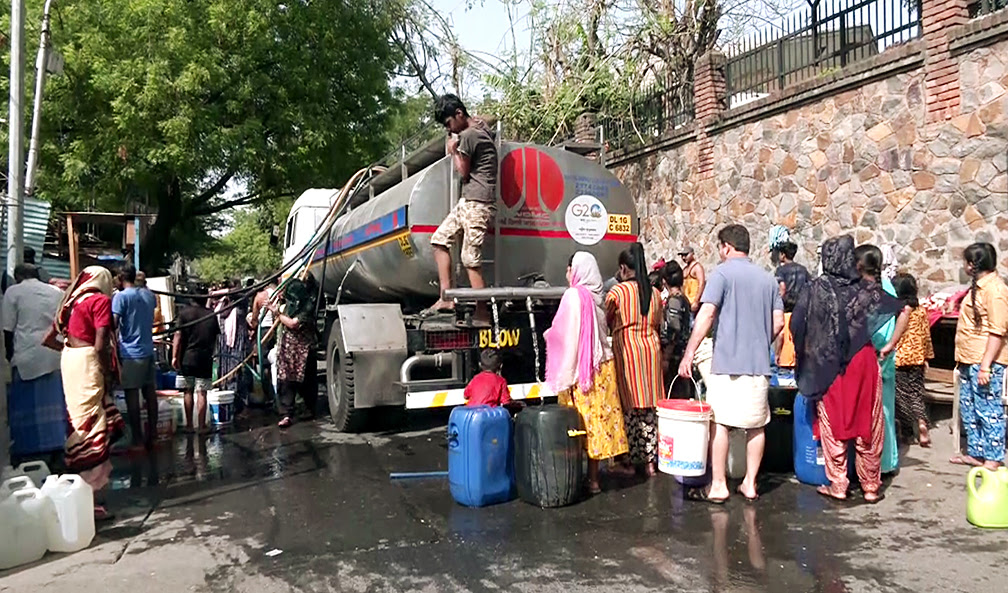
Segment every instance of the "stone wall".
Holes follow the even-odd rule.
[[[949,34],[949,52],[958,65],[958,107],[947,109],[948,118],[936,122],[929,104],[925,39],[883,53],[872,61],[751,106],[740,107],[697,122],[707,138],[691,129],[652,151],[629,155],[613,169],[636,197],[641,221],[641,239],[652,258],[673,256],[678,246],[689,242],[707,264],[716,261],[716,229],[733,221],[747,225],[753,237],[753,256],[769,266],[768,233],[771,225],[785,224],[801,248],[798,260],[815,267],[817,246],[827,237],[852,232],[858,241],[893,245],[900,268],[916,275],[925,291],[962,280],[960,256],[962,248],[977,239],[997,245],[1004,270],[1008,270],[1008,25],[1004,10],[979,25],[972,22]],[[701,171],[703,140],[712,145],[711,171]]]

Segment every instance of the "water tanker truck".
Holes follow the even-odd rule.
[[[338,190],[308,189],[295,202],[288,216],[284,241],[284,263],[301,256],[326,297],[319,310],[329,411],[338,430],[360,430],[366,410],[390,406],[418,409],[462,404],[464,387],[478,371],[479,351],[483,348],[500,348],[513,400],[532,400],[549,395],[541,385],[545,366],[543,331],[549,327],[566,284],[566,270],[570,256],[580,249],[594,254],[605,278],[616,272],[618,254],[637,238],[639,224],[634,204],[626,188],[601,164],[564,148],[498,141],[497,224],[484,245],[485,289],[455,288],[445,295],[457,305],[454,313],[429,316],[419,314],[437,300],[440,291],[430,237],[459,198],[461,180],[444,151],[444,139],[437,139],[364,180],[351,193],[343,211],[334,221],[329,218]],[[478,301],[488,302],[494,320],[491,329],[470,327],[463,322]],[[456,246],[452,258],[456,280],[464,279]]]

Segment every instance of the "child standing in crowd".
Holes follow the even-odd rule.
[[[663,291],[667,295],[664,301],[662,325],[660,335],[662,350],[662,367],[666,393],[668,393],[678,372],[679,364],[689,338],[691,311],[690,303],[683,293],[683,270],[677,262],[673,261],[664,265],[662,272]],[[690,398],[690,390],[685,380],[674,383],[672,397],[681,398]]]
[[[967,454],[950,457],[951,463],[973,466],[983,465],[992,471],[1003,465],[1005,453],[1005,414],[1002,398],[1008,355],[1005,339],[1008,334],[1008,287],[996,272],[997,254],[994,246],[988,243],[975,243],[965,249],[963,255],[965,270],[972,280],[969,293],[962,301],[957,325],[955,355],[960,377],[960,412],[967,439]]]
[[[480,352],[480,362],[481,372],[474,376],[463,392],[468,406],[487,405],[497,407],[506,406],[511,404],[507,381],[500,374],[502,367],[502,358],[499,350],[487,348]]]
[[[778,370],[778,379],[781,375],[793,378],[796,364],[795,346],[790,327],[791,316],[798,298],[796,290],[786,291],[783,296],[784,316],[785,322],[784,327],[775,342],[775,359]]]
[[[907,328],[897,346],[895,361],[896,369],[896,417],[903,432],[912,432],[915,424],[919,431],[919,444],[923,447],[930,447],[928,423],[924,401],[924,374],[928,360],[935,356],[930,336],[930,329],[926,310],[919,304],[917,281],[911,274],[899,273],[893,277],[892,282],[898,299],[902,301],[909,316]]]

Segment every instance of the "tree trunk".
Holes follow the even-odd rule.
[[[172,236],[174,231],[185,218],[180,182],[177,177],[172,177],[164,189],[157,197],[157,216],[154,224],[149,227],[141,245],[141,269],[153,274],[165,269],[171,264],[170,257],[174,251]]]

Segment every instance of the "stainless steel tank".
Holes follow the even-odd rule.
[[[575,251],[584,250],[595,254],[604,277],[612,276],[617,266],[617,255],[638,237],[638,219],[632,198],[616,177],[596,162],[562,149],[515,143],[501,143],[496,226],[484,245],[484,276],[490,286],[517,286],[526,275],[541,274],[550,285],[564,286],[567,263]],[[425,306],[438,297],[439,289],[430,237],[457,199],[460,187],[449,157],[445,157],[388,189],[352,208],[334,223],[327,245],[315,251],[310,272],[334,295],[342,284],[342,302],[398,302],[408,307]],[[452,261],[457,267],[457,248]]]

